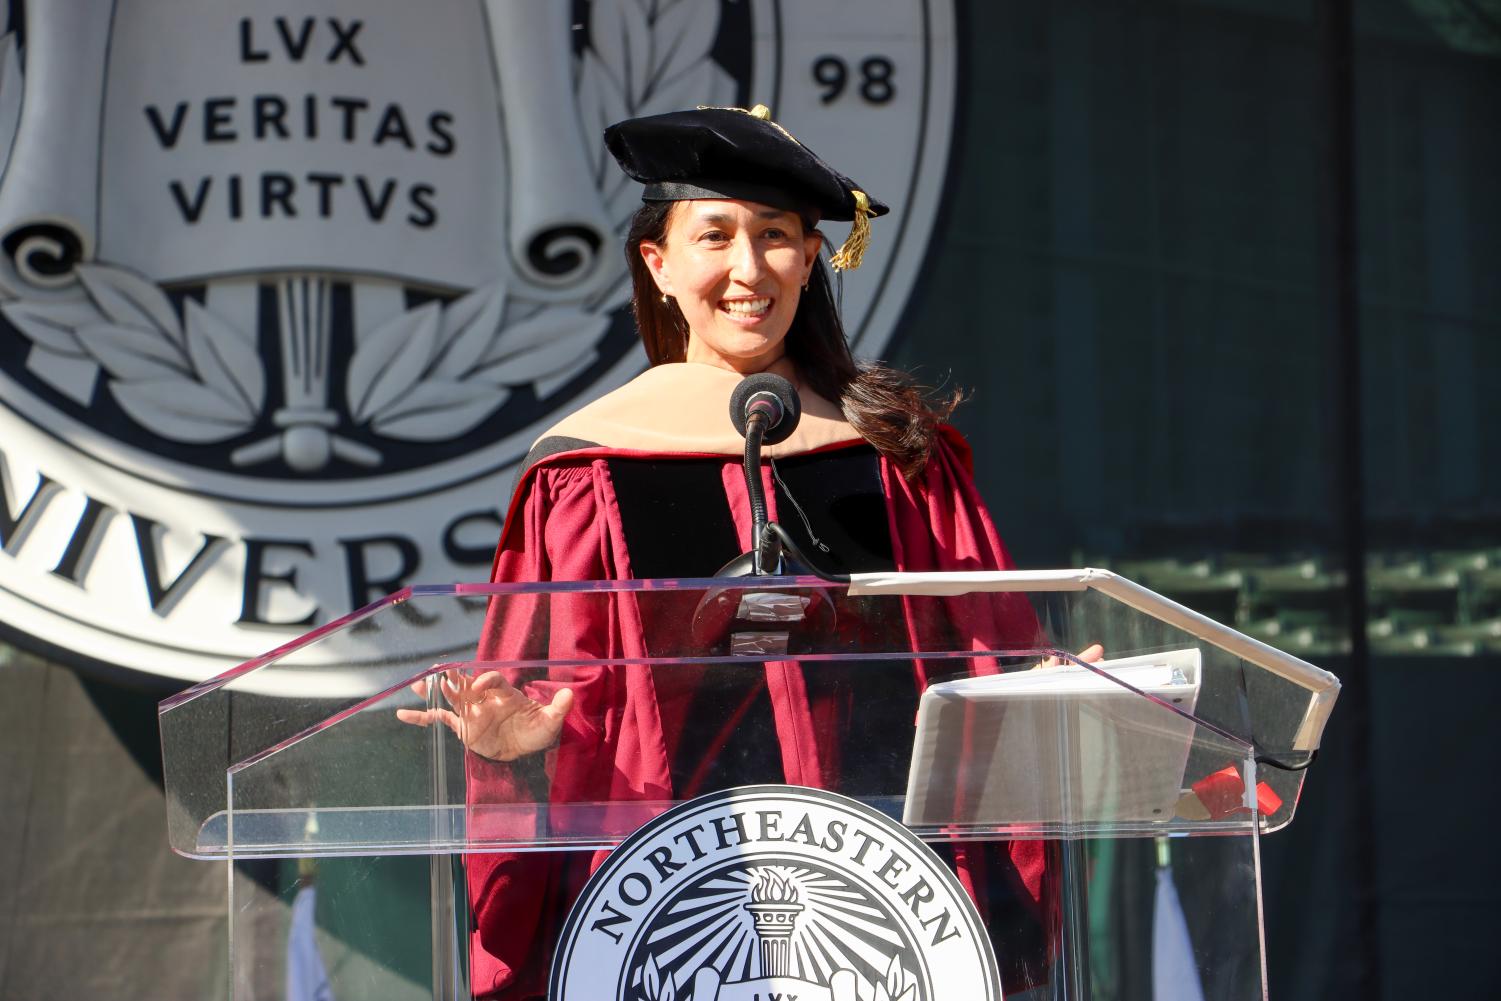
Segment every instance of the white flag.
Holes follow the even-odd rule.
[[[315,921],[316,887],[310,884],[299,889],[293,901],[287,948],[285,1000],[290,1001],[334,1001],[326,970],[317,946]]]
[[[1187,922],[1173,879],[1170,865],[1157,868],[1157,877],[1153,923],[1153,995],[1153,1001],[1205,1001],[1193,953]]]

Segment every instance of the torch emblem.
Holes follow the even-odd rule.
[[[769,977],[783,977],[792,975],[790,943],[798,916],[805,908],[798,900],[799,894],[795,884],[769,869],[759,872],[759,879],[752,891],[752,900],[744,906],[752,915],[755,932],[760,940],[760,953],[763,975]]]

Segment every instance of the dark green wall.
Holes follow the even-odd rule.
[[[1334,473],[1340,455],[1329,398],[1341,364],[1319,306],[1330,264],[1321,255],[1319,171],[1326,139],[1317,106],[1324,56],[1312,2],[967,3],[960,139],[945,215],[931,245],[931,266],[908,313],[894,359],[937,380],[950,374],[976,394],[958,420],[984,458],[979,476],[1009,543],[1024,565],[1054,565],[1085,556],[1171,555],[1216,548],[1274,552],[1326,548],[1338,511]],[[1365,485],[1373,547],[1501,545],[1501,464],[1501,397],[1488,389],[1501,363],[1501,56],[1457,51],[1417,11],[1433,4],[1367,0],[1355,9],[1355,191]]]
[[[1335,671],[1347,682],[1295,824],[1264,842],[1271,997],[1487,997],[1501,969],[1501,896],[1488,836],[1498,812],[1478,786],[1501,762],[1484,735],[1501,683],[1501,397],[1501,83],[1501,4],[1436,0],[995,3],[962,3],[966,23],[959,149],[926,274],[892,356],[901,365],[973,388],[974,398],[956,419],[975,446],[982,488],[1021,566],[1107,564]]]

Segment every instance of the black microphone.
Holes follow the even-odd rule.
[[[768,518],[761,476],[761,448],[763,444],[775,444],[790,438],[800,419],[800,401],[796,390],[786,378],[770,373],[760,373],[744,378],[733,391],[730,402],[730,418],[736,429],[746,440],[743,469],[753,516],[752,556],[752,572],[759,575],[775,573],[779,569],[781,546],[778,534],[767,531]]]
[[[789,380],[771,373],[760,373],[744,378],[733,391],[730,402],[730,419],[741,437],[748,437],[751,417],[759,413],[765,418],[762,439],[765,444],[777,444],[790,437],[800,421],[801,407],[799,396]]]
[[[795,388],[786,378],[763,372],[743,379],[732,392],[729,418],[745,440],[743,470],[753,517],[752,548],[719,570],[717,577],[737,577],[811,574],[847,585],[848,575],[833,575],[813,567],[782,527],[769,521],[761,476],[761,445],[785,442],[796,430],[801,414],[801,403]],[[713,588],[705,593],[694,613],[691,629],[696,642],[706,649],[725,649],[734,654],[767,656],[800,648],[807,637],[830,635],[837,617],[829,598],[818,589],[749,591],[735,588]]]

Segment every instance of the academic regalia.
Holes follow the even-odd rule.
[[[470,804],[525,802],[538,791],[552,802],[666,802],[777,773],[789,784],[890,791],[893,767],[851,752],[865,732],[897,751],[911,742],[889,738],[893,727],[912,728],[911,714],[928,668],[919,661],[888,662],[878,683],[903,697],[871,699],[871,674],[860,675],[860,713],[849,712],[857,693],[853,677],[776,661],[733,674],[708,696],[703,673],[619,666],[512,673],[516,685],[543,704],[566,684],[576,695],[557,746],[537,760],[503,764],[469,754]],[[743,443],[728,422],[725,404],[740,376],[705,364],[659,365],[564,421],[537,442],[516,488],[495,559],[492,580],[513,582],[708,576],[750,546],[751,519],[740,460]],[[788,529],[806,551],[853,571],[1007,569],[1012,564],[974,485],[968,446],[953,428],[942,426],[925,469],[910,483],[846,423],[837,407],[803,387],[803,416],[793,438],[764,450],[778,469],[763,471],[770,516]],[[552,946],[580,889],[606,853],[479,854],[468,857],[469,889],[476,919],[471,972],[476,996],[515,1000],[545,996]],[[496,602],[487,623],[479,659],[666,656],[685,652],[695,595],[681,608],[657,591],[651,599],[583,594]],[[1009,990],[1045,980],[1049,889],[1042,842],[960,845],[945,852],[992,928]],[[931,649],[1029,648],[1041,643],[1037,620],[1024,596],[991,594],[907,600],[899,628],[907,643]],[[736,747],[734,737],[756,727],[780,740]],[[625,833],[650,817],[623,812],[616,819]],[[470,826],[483,835],[482,811],[475,811]]]

